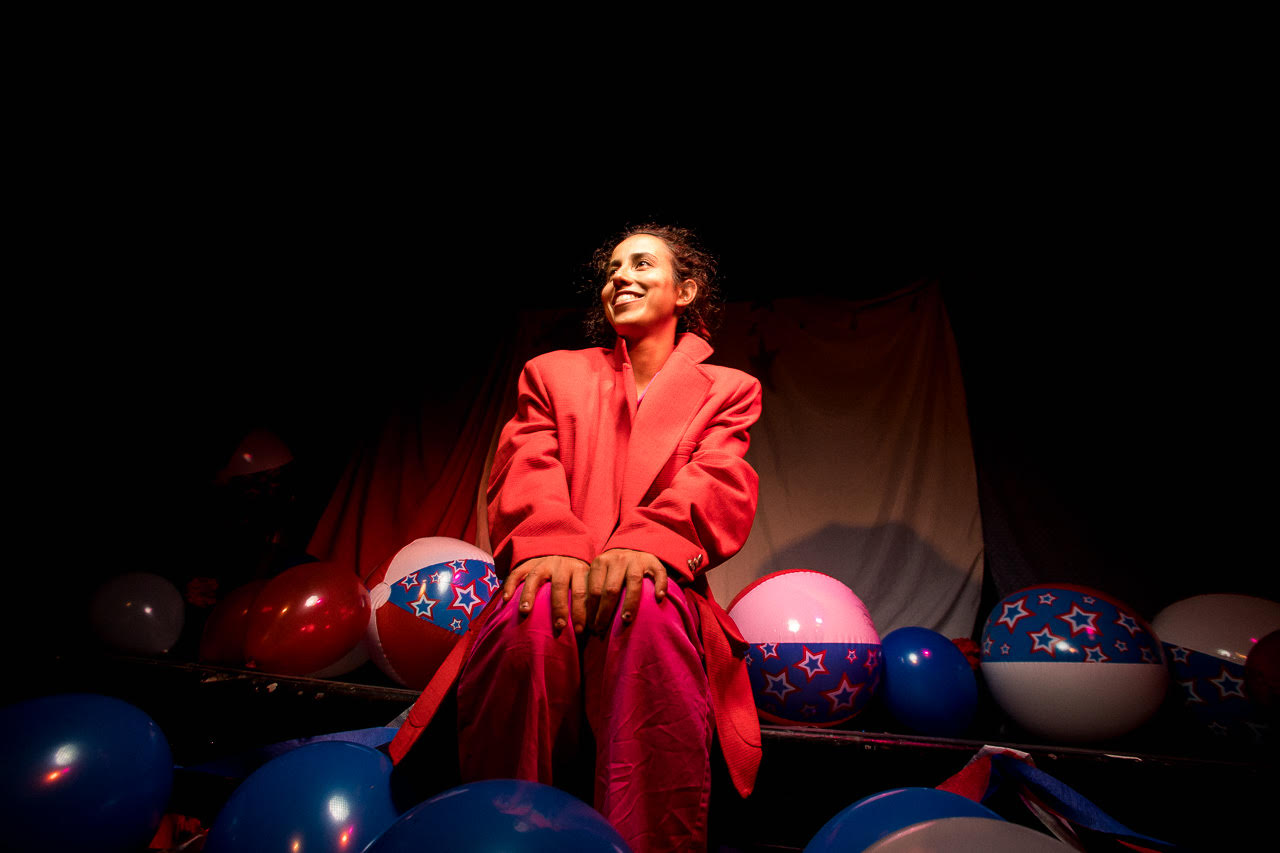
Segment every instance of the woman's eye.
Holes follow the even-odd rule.
[[[649,262],[646,260],[641,260],[637,261],[636,265],[637,267],[642,266],[648,266]]]

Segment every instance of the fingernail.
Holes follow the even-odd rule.
[[[556,619],[555,626],[556,630],[560,630],[564,628],[566,623],[564,619]]]
[[[628,612],[623,612],[622,617],[623,621],[629,621],[631,618],[631,614]]]
[[[530,605],[527,601],[521,603],[520,608],[523,611],[527,611],[530,609]]]

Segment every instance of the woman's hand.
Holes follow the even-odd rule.
[[[645,577],[652,578],[655,589],[655,599],[660,603],[666,595],[668,581],[665,566],[657,557],[647,552],[619,548],[607,550],[596,557],[590,566],[586,581],[585,612],[592,621],[592,629],[603,634],[609,630],[624,584],[626,588],[622,603],[622,620],[629,623],[637,611]]]
[[[544,581],[550,581],[553,632],[558,635],[571,619],[576,633],[581,633],[586,627],[586,595],[589,565],[580,559],[563,556],[544,556],[526,560],[513,569],[505,581],[502,593],[504,602],[510,600],[516,588],[523,582],[524,586],[519,605],[521,617],[531,613],[537,591]]]

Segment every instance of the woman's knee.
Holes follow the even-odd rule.
[[[536,659],[543,660],[548,658],[576,662],[577,650],[572,631],[555,633],[551,628],[550,589],[545,585],[537,592],[532,609],[526,614],[520,613],[518,606],[523,585],[517,587],[509,601],[503,602],[481,630],[481,634],[476,639],[467,662],[468,670],[481,661],[509,670],[513,668],[527,669]]]
[[[613,642],[625,644],[631,656],[668,658],[673,652],[700,660],[702,652],[695,622],[692,618],[681,590],[672,583],[663,601],[656,600],[653,582],[646,577],[635,617],[624,623],[619,612],[615,614],[611,635]]]

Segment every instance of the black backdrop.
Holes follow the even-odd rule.
[[[375,429],[388,408],[435,394],[446,396],[471,379],[495,337],[511,333],[523,309],[586,305],[578,291],[589,252],[625,223],[654,219],[693,226],[722,258],[726,296],[735,300],[766,300],[779,295],[869,297],[930,277],[942,281],[964,369],[980,483],[991,599],[1031,582],[1054,579],[1097,586],[1127,600],[1146,616],[1187,594],[1227,591],[1278,597],[1267,557],[1268,495],[1274,467],[1267,403],[1266,317],[1244,282],[1185,249],[1191,236],[1201,245],[1219,235],[1184,224],[1166,231],[1167,218],[1130,228],[1131,210],[1027,207],[995,214],[904,198],[889,206],[842,204],[818,191],[735,194],[699,203],[635,201],[636,192],[601,206],[587,192],[465,187],[411,201],[391,189],[335,191],[322,185],[263,184],[238,196],[209,178],[192,197],[160,196],[148,210],[132,208],[77,249],[105,273],[104,284],[61,306],[61,338],[77,344],[71,363],[36,357],[17,382],[40,400],[15,460],[28,496],[23,511],[36,564],[52,550],[98,567],[136,568],[188,578],[219,557],[218,528],[210,523],[210,480],[248,428],[265,425],[281,436],[298,457],[289,522],[293,544],[304,543],[355,443]]]

